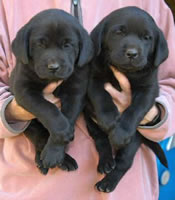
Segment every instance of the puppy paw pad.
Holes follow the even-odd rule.
[[[104,179],[101,179],[103,180],[99,182],[95,185],[98,191],[108,193],[112,192],[115,188],[115,185],[114,185],[107,181],[104,181]]]
[[[100,161],[99,160],[98,171],[99,173],[104,174],[102,173],[108,174],[109,173],[115,168],[116,164],[115,160],[112,158],[108,158],[104,159]]]
[[[78,164],[77,163],[72,157],[67,154],[66,153],[63,163],[60,165],[58,165],[60,169],[61,168],[62,170],[69,171],[74,171],[78,168]]]

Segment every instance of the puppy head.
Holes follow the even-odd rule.
[[[132,72],[139,71],[146,67],[153,66],[158,67],[168,56],[168,50],[167,43],[161,30],[158,28],[153,19],[149,14],[142,10],[138,8],[134,7],[126,7],[115,11],[105,18],[102,21],[93,31],[91,34],[92,39],[95,45],[95,52],[97,52],[97,57],[101,52],[105,53],[105,56],[107,59],[108,64],[115,66],[121,71],[126,72]]]
[[[72,73],[74,71],[74,67],[81,67],[88,63],[92,59],[93,53],[93,47],[92,42],[86,31],[82,27],[74,17],[65,12],[61,10],[54,9],[50,9],[40,13],[32,18],[18,33],[12,44],[12,50],[18,61],[23,63],[25,67],[29,67],[33,69],[38,76],[42,79],[56,80],[68,78]]]

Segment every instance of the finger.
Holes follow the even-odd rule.
[[[131,102],[131,96],[128,92],[128,94],[124,92],[121,92],[115,89],[110,83],[106,83],[104,86],[105,90],[112,96],[114,104],[117,105],[118,109],[121,111],[125,110],[130,104]]]
[[[105,89],[115,100],[120,99],[121,95],[122,95],[120,91],[119,91],[115,88],[109,83],[105,83],[104,87]]]
[[[46,86],[43,91],[44,94],[48,93],[52,93],[63,81],[61,80],[57,82],[53,82]]]
[[[112,70],[115,77],[119,82],[121,88],[124,93],[125,91],[125,93],[130,95],[131,93],[130,83],[129,82],[125,75],[118,71],[118,70],[111,66],[111,70]]]
[[[26,110],[22,107],[18,105],[15,99],[15,97],[8,105],[6,109],[6,115],[8,120],[14,120],[27,121],[32,119],[36,117],[31,113]]]
[[[60,99],[59,99],[52,94],[50,93],[46,93],[45,95],[44,93],[44,98],[48,101],[54,104],[55,104],[59,103],[60,105]]]
[[[152,107],[147,113],[144,118],[141,122],[140,124],[142,125],[152,121],[158,113],[158,109],[157,106],[153,105]]]

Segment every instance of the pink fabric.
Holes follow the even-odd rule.
[[[89,136],[82,116],[80,116],[75,129],[75,140],[69,146],[68,153],[74,157],[77,161],[79,166],[78,170],[74,172],[65,172],[59,169],[50,170],[49,174],[46,176],[41,175],[35,166],[34,161],[34,151],[33,147],[26,137],[22,134],[16,135],[8,130],[1,120],[0,123],[0,200],[80,200],[114,200],[118,199],[125,200],[158,200],[158,184],[155,158],[151,151],[144,146],[139,149],[135,157],[134,163],[132,167],[123,178],[115,191],[109,194],[100,193],[94,189],[94,184],[102,178],[102,175],[98,174],[96,170],[98,158],[93,141]],[[170,53],[168,60],[162,64],[159,75],[161,92],[158,100],[163,103],[168,111],[168,118],[164,124],[156,129],[139,129],[143,134],[150,139],[157,141],[171,135],[175,132],[175,123],[172,122],[175,117],[175,67],[175,59],[174,55],[175,49],[175,33],[172,15],[169,9],[165,4],[163,0],[112,0],[108,1],[104,0],[81,0],[83,15],[84,26],[90,32],[101,19],[115,9],[126,6],[134,5],[146,10],[152,15],[160,27],[164,32],[168,42]],[[43,9],[54,8],[60,8],[70,12],[70,0],[37,0],[33,1],[25,0],[0,0],[0,76],[1,80],[0,87],[0,106],[2,107],[6,99],[11,96],[7,89],[9,75],[15,64],[11,51],[10,44],[19,29],[34,15]]]

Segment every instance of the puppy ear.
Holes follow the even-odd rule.
[[[95,55],[98,56],[100,54],[102,46],[101,47],[102,43],[104,30],[105,24],[105,22],[103,21],[95,27],[91,33],[91,37],[94,44]]]
[[[81,67],[88,63],[90,61],[91,61],[92,58],[94,54],[94,50],[92,41],[90,37],[87,32],[83,29],[82,31],[81,29],[80,36],[81,39],[80,44],[80,48],[79,52],[80,50],[78,61],[78,66]]]
[[[29,25],[26,25],[20,29],[17,34],[16,38],[13,40],[12,45],[12,50],[16,58],[20,60],[23,64],[28,64],[29,60],[29,38],[30,30]]]
[[[155,47],[154,65],[154,66],[158,67],[166,58],[167,60],[168,54],[168,46],[163,33],[159,28],[158,35],[158,36]]]

